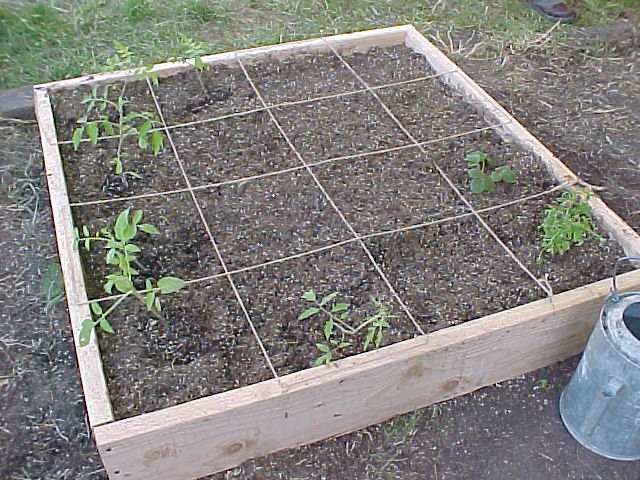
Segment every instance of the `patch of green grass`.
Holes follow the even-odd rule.
[[[314,36],[408,23],[412,23],[450,53],[461,53],[459,40],[467,38],[475,31],[482,39],[478,52],[525,42],[548,29],[550,25],[520,0],[445,0],[441,2],[418,0],[393,1],[383,0],[251,0],[244,2],[225,0],[51,0],[43,1],[9,1],[0,5],[0,88],[11,87],[76,76],[101,70],[115,51],[114,40],[130,47],[135,65],[164,61],[168,58],[184,56],[181,34],[207,44],[210,52],[222,51],[305,38]],[[588,0],[581,2],[582,24],[609,21],[616,18],[624,8],[640,8],[635,0],[618,0],[614,2]],[[569,26],[554,30],[553,34],[560,36]]]

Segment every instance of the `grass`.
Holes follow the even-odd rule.
[[[482,48],[474,51],[501,49],[505,45],[524,44],[550,27],[521,0],[251,0],[244,2],[233,0],[50,0],[46,1],[6,1],[0,4],[0,88],[16,87],[21,85],[71,77],[102,70],[115,53],[114,39],[130,47],[134,64],[147,64],[181,56],[189,49],[187,38],[204,43],[213,52],[294,40],[314,36],[397,24],[412,23],[429,35],[443,48],[453,54],[465,54],[464,39],[482,37]],[[638,7],[636,0],[619,0],[615,2],[589,0],[582,2],[583,23],[600,23],[614,20],[624,8]],[[554,30],[553,35],[562,35],[564,28]]]

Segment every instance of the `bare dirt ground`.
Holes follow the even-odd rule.
[[[0,271],[0,479],[63,479],[106,478],[88,431],[64,305],[56,302],[59,292],[54,284],[48,296],[43,287],[43,276],[56,257],[35,125],[0,122],[0,242],[4,259]],[[276,479],[454,479],[637,480],[640,476],[639,463],[614,462],[597,457],[575,443],[564,430],[558,416],[557,399],[575,364],[574,359],[337,439],[260,459],[215,478]],[[640,179],[638,130],[640,106],[640,34],[629,21],[616,26],[585,30],[557,45],[548,46],[544,38],[527,50],[497,59],[465,59],[461,65],[588,182],[605,187],[600,193],[633,227],[640,230]]]

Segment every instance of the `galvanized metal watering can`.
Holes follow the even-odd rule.
[[[562,393],[560,401],[560,413],[566,428],[577,441],[590,450],[609,459],[632,461],[640,459],[640,292],[619,294],[616,285],[616,277],[620,264],[624,261],[640,260],[640,257],[622,257],[615,262],[612,291],[605,300],[600,316],[577,368],[570,382]]]

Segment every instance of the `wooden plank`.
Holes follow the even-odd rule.
[[[328,367],[319,367],[255,385],[132,418],[97,427],[94,436],[111,479],[185,479],[194,478],[239,465],[242,461],[282,449],[310,443],[358,429],[406,412],[460,395],[548,365],[581,352],[611,285],[611,280],[605,280],[546,299],[374,351],[339,361]],[[619,276],[621,291],[640,289],[640,270]]]
[[[517,143],[524,149],[531,152],[543,163],[558,182],[573,181],[580,179],[545,146],[495,100],[460,69],[450,74],[457,66],[443,53],[424,38],[415,28],[411,27],[408,31],[405,42],[407,46],[424,55],[437,74],[443,74],[439,78],[463,94],[472,105],[479,107],[487,114],[493,118],[492,123],[501,123],[505,125],[496,131],[501,134],[509,141]],[[629,226],[598,197],[594,196],[588,201],[593,213],[600,225],[623,249],[627,255],[640,255],[640,235]]]
[[[312,39],[209,55],[200,57],[203,62],[210,65],[221,64],[236,66],[238,57],[245,63],[251,63],[268,57],[282,59],[303,52],[312,52],[327,51],[328,47],[322,38]],[[335,48],[342,52],[359,51],[365,52],[372,47],[386,47],[403,43],[407,32],[412,27],[404,25],[330,36],[325,37]],[[37,85],[36,88],[43,88],[51,91],[76,88],[83,85],[101,84],[127,80],[134,80],[140,76],[140,69],[127,69],[118,71],[88,75],[71,79],[56,81]],[[179,72],[188,70],[193,68],[193,59],[184,61],[168,62],[154,65],[151,71],[162,77],[170,76]]]
[[[53,114],[48,93],[45,89],[34,89],[34,97],[35,111],[40,133],[46,174],[59,255],[60,259],[78,364],[90,423],[92,427],[113,421],[113,415],[95,332],[91,337],[89,345],[83,348],[77,344],[82,320],[90,317],[90,313],[79,255],[73,248],[73,224],[60,153],[58,146]]]

